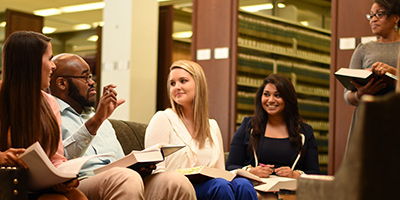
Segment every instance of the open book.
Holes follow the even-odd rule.
[[[25,152],[19,155],[19,158],[28,166],[30,175],[31,175],[30,182],[30,189],[34,190],[47,188],[70,180],[76,178],[82,166],[89,160],[96,157],[103,156],[115,156],[113,155],[101,155],[87,156],[69,160],[63,163],[56,168],[52,163],[38,141],[27,148]]]
[[[342,68],[338,70],[338,71],[334,73],[335,76],[346,89],[354,91],[358,89],[349,81],[354,81],[361,85],[366,85],[373,77],[375,80],[382,79],[387,85],[388,86],[377,93],[381,94],[384,94],[391,91],[394,91],[398,78],[394,75],[388,72],[387,72],[382,76],[380,76],[370,71],[362,69],[356,69]]]
[[[251,181],[253,181],[257,184],[262,183],[264,183],[259,177],[249,172],[242,169],[238,169],[230,171],[223,170],[221,169],[204,166],[200,166],[196,167],[179,169],[177,171],[183,174],[189,178],[192,182],[202,182],[208,179],[213,178],[222,178],[228,181],[231,181],[237,176],[245,177]]]
[[[280,190],[280,189],[291,190],[296,190],[297,184],[297,180],[292,178],[283,177],[275,176],[277,175],[272,175],[268,178],[261,178],[262,181],[266,183],[255,186],[255,189],[259,191],[266,192],[276,192]]]
[[[152,164],[156,164],[160,162],[164,161],[164,158],[186,146],[184,145],[177,145],[161,144],[157,144],[153,146],[140,151],[133,151],[124,157],[116,161],[102,167],[95,169],[94,172],[96,174],[103,172],[114,167],[128,167],[135,170],[139,170],[142,167],[148,166]]]

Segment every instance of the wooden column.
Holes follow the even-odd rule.
[[[361,37],[368,36],[373,36],[368,21],[365,16],[370,10],[373,1],[357,0],[350,1],[346,0],[332,0],[332,24],[331,47],[331,66],[330,89],[330,127],[329,132],[330,136],[329,141],[329,159],[328,174],[334,174],[340,166],[341,163],[344,156],[351,119],[355,107],[348,105],[344,100],[343,94],[344,88],[336,79],[333,74],[337,70],[342,67],[349,67],[351,57],[354,51],[355,50],[339,50],[339,38],[355,37],[358,45]]]
[[[169,68],[172,63],[173,45],[172,33],[173,33],[174,10],[172,5],[168,6],[163,6],[159,8],[159,25],[158,48],[158,62],[157,85],[157,110],[163,110],[170,107],[170,105],[167,93],[167,79],[169,72]]]
[[[229,151],[230,142],[235,130],[236,92],[236,77],[237,55],[237,27],[238,5],[238,0],[193,0],[192,26],[193,31],[192,44],[192,58],[202,66],[205,72],[208,84],[209,91],[210,113],[210,117],[217,121],[221,130],[224,144],[224,150]],[[226,46],[229,50],[229,57],[225,59],[215,59],[214,54],[215,48],[220,48]],[[196,54],[199,49],[209,49],[211,52],[211,59],[203,60],[196,60]]]

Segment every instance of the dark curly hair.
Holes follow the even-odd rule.
[[[383,7],[384,7],[387,12],[387,17],[389,18],[392,14],[400,16],[400,1],[398,0],[374,0],[374,3],[376,3]],[[400,19],[397,25],[400,26]]]

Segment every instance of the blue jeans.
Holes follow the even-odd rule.
[[[197,198],[199,200],[218,200],[222,199],[237,200],[257,200],[257,195],[253,185],[250,181],[245,178],[236,178],[230,182],[226,181],[225,179],[219,178],[214,178],[216,179],[211,179],[203,183],[193,185],[195,189]]]

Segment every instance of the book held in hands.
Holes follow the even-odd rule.
[[[133,151],[124,157],[120,159],[102,167],[95,169],[94,172],[96,174],[103,172],[114,167],[127,167],[137,171],[142,167],[146,167],[152,165],[154,165],[160,162],[164,161],[165,157],[166,157],[175,152],[185,147],[185,145],[177,145],[161,144],[157,144],[153,146],[140,151]]]
[[[101,156],[115,156],[113,155],[101,155],[87,156],[69,160],[63,163],[56,168],[52,163],[47,155],[39,143],[38,141],[27,148],[25,152],[19,155],[19,157],[28,167],[30,175],[30,181],[29,185],[30,189],[35,190],[41,189],[48,188],[61,183],[77,178],[77,176],[84,163],[93,158]]]
[[[385,82],[387,86],[378,92],[377,94],[385,94],[389,92],[394,91],[398,78],[394,75],[388,72],[381,76],[374,73],[368,70],[362,69],[357,69],[341,68],[333,74],[335,75],[335,76],[344,87],[349,90],[356,91],[356,87],[349,81],[354,81],[361,85],[365,85],[373,78],[374,78],[376,82],[377,80],[382,79],[384,83]]]
[[[255,186],[255,188],[257,191],[266,192],[277,192],[280,190],[290,190],[295,191],[297,187],[297,180],[292,178],[282,177],[281,177],[274,175],[270,175],[270,177],[266,178],[261,178],[262,181],[266,183]]]
[[[183,174],[188,177],[188,179],[192,181],[197,183],[199,182],[203,182],[211,178],[222,178],[230,182],[231,181],[237,176],[240,176],[249,179],[250,181],[254,181],[256,184],[263,183],[264,183],[259,177],[246,171],[242,169],[232,170],[233,171],[228,171],[221,169],[211,167],[203,166],[197,166],[199,167],[185,168],[181,169],[177,169],[177,171]]]

